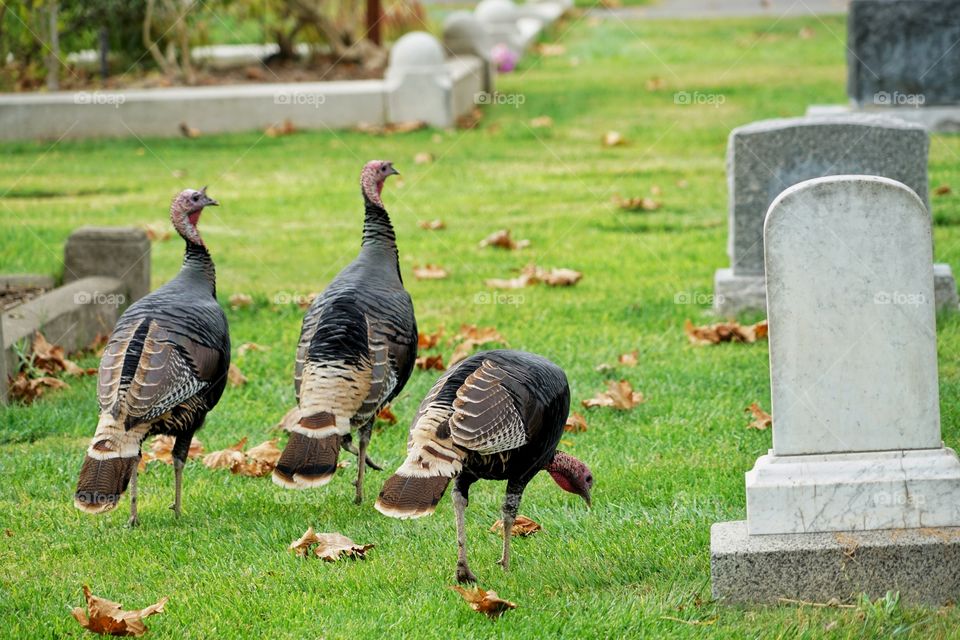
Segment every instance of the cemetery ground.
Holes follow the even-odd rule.
[[[248,293],[253,304],[228,311],[237,365],[250,380],[228,390],[198,435],[210,452],[247,436],[252,445],[276,436],[271,428],[294,402],[291,365],[303,311],[288,300],[320,290],[356,253],[363,216],[356,175],[366,159],[391,158],[403,175],[385,187],[384,200],[397,229],[404,280],[414,300],[421,331],[455,334],[462,323],[496,327],[512,347],[542,353],[567,369],[575,410],[585,414],[589,430],[565,435],[562,447],[589,463],[597,479],[592,511],[541,473],[530,486],[519,511],[543,525],[543,532],[514,542],[511,571],[499,570],[499,538],[486,530],[499,517],[502,483],[476,484],[467,514],[470,559],[480,585],[519,605],[495,622],[474,613],[450,590],[456,550],[452,505],[446,496],[434,516],[412,522],[383,518],[371,506],[383,482],[404,457],[406,432],[417,405],[440,372],[417,370],[393,408],[400,421],[375,432],[370,453],[388,471],[367,473],[365,504],[352,504],[355,459],[323,489],[296,493],[190,461],[184,473],[184,515],[178,523],[167,508],[173,496],[173,467],[153,462],[140,477],[140,528],[125,529],[128,502],[103,518],[76,512],[71,497],[84,450],[96,424],[95,380],[83,378],[27,407],[15,405],[0,412],[0,594],[1,635],[79,637],[84,634],[68,612],[82,603],[81,585],[134,609],[169,595],[165,613],[146,621],[152,637],[536,637],[698,636],[759,637],[865,637],[897,631],[928,637],[957,637],[960,617],[955,607],[913,610],[889,599],[842,608],[793,603],[767,607],[727,607],[710,600],[709,525],[745,517],[743,474],[770,445],[770,432],[748,429],[744,408],[756,401],[769,410],[767,343],[691,346],[683,332],[684,319],[707,324],[714,269],[725,264],[727,209],[724,157],[729,129],[759,119],[802,114],[808,104],[844,101],[844,20],[835,18],[639,23],[569,21],[553,34],[567,50],[560,56],[525,59],[517,73],[499,78],[499,91],[513,102],[487,108],[477,129],[376,136],[352,132],[301,133],[272,139],[257,133],[189,139],[4,145],[0,157],[4,230],[0,242],[4,271],[57,272],[67,234],[80,225],[157,225],[166,230],[168,198],[182,187],[206,185],[223,206],[204,212],[200,227],[217,263],[219,298]],[[933,135],[930,162],[931,188],[952,184],[954,193],[930,197],[935,213],[935,261],[960,265],[960,137]],[[960,446],[960,318],[941,317],[938,326],[942,426],[947,446]],[[286,547],[310,526],[376,545],[365,560],[327,563],[293,557]],[[509,277],[528,263],[581,270],[583,281],[569,288],[490,289],[483,280]],[[644,393],[645,402],[628,411],[579,406],[612,379],[622,378]],[[179,239],[153,244],[154,286],[175,274],[184,250]],[[503,227],[532,245],[514,252],[476,246],[483,237]],[[611,200],[616,194],[661,202],[655,211],[623,212]],[[446,280],[416,280],[412,268],[431,262],[450,271]],[[617,355],[638,350],[638,367],[618,366]],[[603,147],[601,137],[613,129],[627,144]],[[418,220],[444,220],[446,230],[423,231]],[[249,341],[269,348],[237,356],[237,347]],[[415,164],[419,153],[432,153],[433,162]]]

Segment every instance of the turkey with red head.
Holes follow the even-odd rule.
[[[131,505],[130,525],[137,524],[137,471],[143,439],[153,434],[168,434],[176,437],[172,453],[175,476],[175,499],[171,507],[179,518],[181,510],[182,473],[193,434],[201,427],[208,412],[217,404],[225,387],[230,359],[230,342],[226,316],[216,300],[216,281],[214,264],[197,227],[203,208],[219,204],[206,195],[206,187],[200,190],[186,189],[172,201],[170,213],[173,225],[187,244],[181,269],[175,278],[130,306],[117,322],[100,361],[98,390],[100,413],[98,424],[81,469],[73,504],[80,510],[97,515],[114,509],[125,491],[130,487]]]
[[[304,316],[295,364],[295,385],[301,418],[290,430],[289,439],[273,472],[273,481],[281,487],[302,489],[326,485],[335,473],[341,446],[358,455],[355,503],[362,503],[364,467],[380,468],[369,460],[367,450],[376,413],[401,391],[411,375],[417,352],[417,328],[411,298],[404,288],[400,272],[395,232],[381,198],[385,179],[398,173],[389,161],[371,161],[363,168],[360,181],[365,210],[362,243],[358,257],[341,271],[310,307]],[[357,430],[359,445],[353,448],[352,430]]]
[[[458,552],[456,579],[460,582],[476,581],[467,564],[465,518],[469,488],[478,479],[507,480],[506,495],[503,505],[503,550],[500,565],[508,569],[511,531],[525,487],[539,471],[546,470],[563,490],[580,495],[590,506],[593,477],[585,463],[557,449],[568,413],[570,396],[567,380],[562,369],[541,356],[515,350],[495,350],[476,354],[462,361],[438,380],[421,403],[410,430],[405,462],[385,484],[374,507],[383,514],[399,518],[415,518],[432,514],[450,481],[454,479],[453,500],[456,517]]]

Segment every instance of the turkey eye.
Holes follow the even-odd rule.
[[[588,475],[589,476],[586,476],[585,480],[587,484],[591,484],[592,482],[592,476]]]
[[[196,193],[195,195],[192,196],[192,200],[195,201],[197,201],[199,197]]]

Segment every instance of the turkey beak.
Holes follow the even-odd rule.
[[[590,490],[585,490],[583,494],[581,494],[587,505],[588,509],[592,509],[592,502],[591,495],[589,491]]]
[[[389,168],[389,172],[388,175],[400,175],[400,172],[395,168],[391,165]]]
[[[200,191],[202,195],[203,200],[202,201],[202,206],[219,206],[219,202],[214,199],[210,198],[206,193],[207,186],[204,186]]]

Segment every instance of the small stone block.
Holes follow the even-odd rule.
[[[150,289],[151,247],[145,232],[141,229],[133,227],[81,227],[72,233],[66,242],[64,266],[64,285],[91,276],[103,276],[121,279],[127,288],[127,304],[134,302],[148,293]]]
[[[932,528],[803,534],[748,535],[746,521],[714,523],[711,528],[711,575],[713,597],[729,604],[742,603],[776,604],[784,599],[823,603],[836,599],[842,602],[852,602],[861,592],[878,599],[888,591],[899,591],[903,602],[910,604],[941,605],[956,601],[960,593],[960,528]]]

